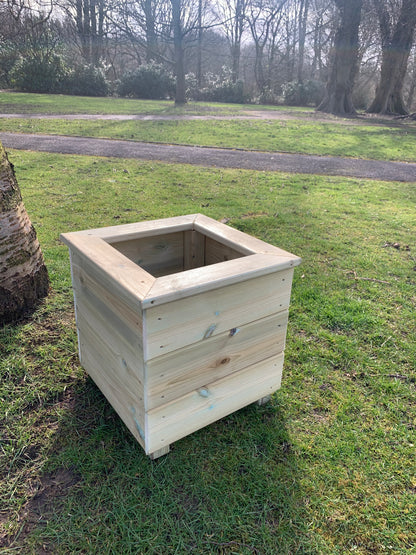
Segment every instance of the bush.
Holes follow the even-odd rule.
[[[10,73],[13,68],[18,60],[20,56],[14,47],[10,45],[4,44],[0,48],[0,86],[7,87],[11,85],[10,78]]]
[[[271,105],[278,105],[279,103],[279,98],[271,88],[265,88],[261,93],[255,100],[256,104]]]
[[[243,104],[249,102],[249,96],[244,93],[244,86],[243,81],[240,80],[234,83],[228,76],[222,80],[214,78],[208,80],[208,85],[199,91],[199,96],[198,100],[210,101],[228,103],[234,103]]]
[[[61,84],[60,92],[65,94],[85,96],[107,96],[109,93],[109,84],[105,77],[103,70],[90,65],[88,65],[72,68]]]
[[[137,70],[128,72],[123,75],[118,86],[117,92],[120,96],[145,99],[153,99],[158,100],[173,97],[175,92],[175,81],[171,73],[167,72],[162,66],[154,64],[140,66]]]
[[[189,73],[185,75],[186,93],[186,98],[189,100],[200,100],[200,91],[198,85],[198,81],[196,75],[193,73]]]
[[[9,74],[11,84],[15,87],[25,92],[44,93],[53,93],[60,92],[61,84],[66,77],[68,71],[62,59],[59,55],[44,55],[40,54],[19,59]]]
[[[294,81],[283,84],[282,88],[284,104],[292,106],[309,106],[307,105],[317,106],[321,101],[324,96],[325,90],[325,85],[319,81],[311,80],[307,80],[305,81]]]
[[[248,100],[247,96],[244,94],[243,85],[243,81],[240,80],[234,83],[230,80],[227,79],[214,87],[208,91],[207,96],[207,100],[219,102],[245,104]]]

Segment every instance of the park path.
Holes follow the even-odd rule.
[[[264,152],[206,147],[186,146],[103,139],[49,135],[33,135],[16,133],[0,132],[0,139],[5,147],[9,148],[57,153],[126,158],[228,168],[247,169],[265,171],[278,171],[290,173],[312,174],[364,178],[389,181],[416,182],[416,163],[392,162],[348,158],[319,156],[273,152]]]

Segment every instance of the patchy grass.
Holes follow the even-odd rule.
[[[326,123],[296,119],[253,121],[236,120],[180,121],[78,121],[59,120],[9,119],[0,119],[0,127],[2,131],[55,134],[166,143],[247,149],[251,150],[274,151],[362,158],[380,160],[416,161],[416,125],[407,124],[390,126],[353,124]]]
[[[37,229],[52,280],[52,293],[31,319],[0,331],[0,405],[1,433],[0,536],[4,552],[38,553],[265,554],[412,553],[416,548],[415,402],[416,330],[414,315],[416,274],[415,211],[416,191],[412,184],[232,170],[207,169],[157,163],[21,152],[11,154],[30,216]],[[228,217],[231,225],[302,256],[304,262],[295,272],[283,384],[268,406],[244,409],[174,444],[171,454],[154,462],[148,460],[104,398],[78,364],[68,254],[58,239],[59,232],[199,212],[218,219]]]
[[[175,107],[174,101],[162,101],[116,98],[108,97],[87,97],[63,95],[5,92],[0,92],[0,113],[20,113],[35,114],[39,113],[52,114],[83,114],[87,113],[96,114],[198,114],[232,114],[251,109],[269,109],[274,110],[280,108],[268,106],[224,104],[219,103],[191,102],[181,107]],[[306,108],[291,108],[290,111],[312,111]]]

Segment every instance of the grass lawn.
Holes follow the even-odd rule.
[[[234,148],[253,150],[288,152],[373,159],[416,162],[416,125],[388,126],[354,124],[322,123],[298,119],[294,120],[286,120],[246,121],[242,120],[192,121],[95,121],[40,120],[16,118],[10,119],[0,118],[0,131],[53,134],[121,139],[152,142]]]
[[[415,397],[416,325],[414,316],[416,275],[416,190],[413,184],[233,170],[207,169],[168,164],[14,151],[11,155],[29,214],[37,229],[51,277],[52,293],[31,320],[0,330],[0,404],[1,434],[0,537],[5,553],[212,554],[238,555],[411,553],[416,551]],[[60,232],[191,213],[200,212],[217,219],[230,218],[229,224],[301,256],[304,263],[295,271],[283,383],[269,405],[244,409],[174,444],[170,454],[153,462],[148,460],[78,362],[68,254],[57,238]]]
[[[268,111],[275,116],[271,119],[260,121],[232,119],[228,120],[186,121],[101,121],[49,119],[0,118],[0,131],[11,132],[55,134],[191,145],[209,146],[252,150],[273,151],[386,160],[416,162],[416,124],[412,122],[385,121],[378,119],[366,122],[323,115],[328,121],[314,121],[314,110],[310,108],[280,107],[207,103],[191,103],[177,109],[171,101],[155,101],[109,98],[98,98],[2,92],[0,96],[0,113],[17,113],[74,114],[88,113],[92,114],[194,115],[236,116],[259,110]],[[282,113],[282,119],[275,119],[277,113]]]
[[[5,92],[0,92],[0,113],[23,113],[32,114],[36,113],[57,114],[82,114],[86,113],[97,114],[215,114],[233,114],[252,109],[269,109],[274,110],[279,108],[267,106],[223,104],[219,103],[190,102],[182,107],[175,107],[174,101],[159,101],[103,97],[86,97],[63,95]],[[290,108],[295,111],[311,111],[309,108]]]

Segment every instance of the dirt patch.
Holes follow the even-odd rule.
[[[81,479],[79,475],[69,470],[62,469],[52,474],[46,474],[39,479],[38,483],[34,486],[35,492],[31,499],[25,504],[21,511],[18,519],[21,524],[19,532],[15,535],[11,536],[5,531],[0,531],[0,548],[11,548],[18,549],[18,546],[24,544],[25,540],[30,534],[32,530],[46,523],[51,514],[59,509],[68,493],[68,490],[74,487]],[[41,547],[37,547],[37,554],[52,553],[54,549],[45,544]],[[3,529],[7,519],[3,517],[0,524]]]

